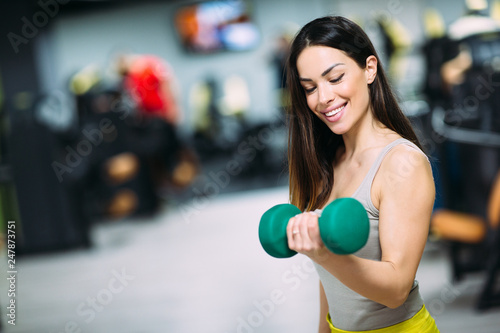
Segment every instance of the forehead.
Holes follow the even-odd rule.
[[[297,68],[298,72],[301,77],[311,77],[320,75],[324,70],[337,63],[341,63],[347,66],[351,66],[356,63],[343,52],[335,48],[324,46],[308,46],[299,55],[297,59]]]

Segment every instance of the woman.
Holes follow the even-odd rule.
[[[287,234],[290,248],[311,258],[315,264],[320,278],[320,332],[370,331],[379,332],[439,332],[424,306],[415,276],[426,242],[435,193],[430,165],[407,118],[403,114],[391,90],[374,47],[367,36],[358,25],[343,17],[325,17],[314,20],[303,27],[293,41],[287,65],[289,87],[291,96],[289,146],[290,202],[305,212],[289,220]],[[320,238],[318,227],[318,215],[311,211],[322,208],[339,197],[354,197],[365,206],[370,219],[370,235],[367,244],[359,251],[350,255],[338,255],[328,251]]]

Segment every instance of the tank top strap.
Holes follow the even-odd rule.
[[[371,187],[376,174],[378,171],[382,162],[391,149],[400,144],[406,144],[410,146],[423,153],[415,144],[405,138],[401,138],[397,139],[385,146],[379,154],[366,175],[361,184],[352,197],[360,197],[366,200],[367,204],[371,203]]]
[[[384,147],[377,157],[375,161],[372,165],[367,174],[367,178],[372,182],[382,162],[387,154],[395,147],[400,144],[404,143],[408,143],[412,145],[415,145],[408,140],[403,138],[400,138],[390,143]]]

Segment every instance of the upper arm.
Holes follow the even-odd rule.
[[[425,245],[428,235],[430,219],[435,196],[434,183],[430,166],[426,157],[421,153],[407,146],[402,145],[396,147],[389,153],[381,166],[378,190],[379,200],[379,233],[382,255],[381,261],[390,262],[400,277],[404,290],[411,288]]]

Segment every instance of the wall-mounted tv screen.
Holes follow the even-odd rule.
[[[220,51],[242,51],[249,50],[257,46],[260,40],[260,35],[258,30],[251,18],[251,11],[249,7],[250,3],[245,0],[210,0],[207,1],[184,5],[176,10],[174,21],[175,27],[184,48],[186,50],[193,53],[212,53]]]

